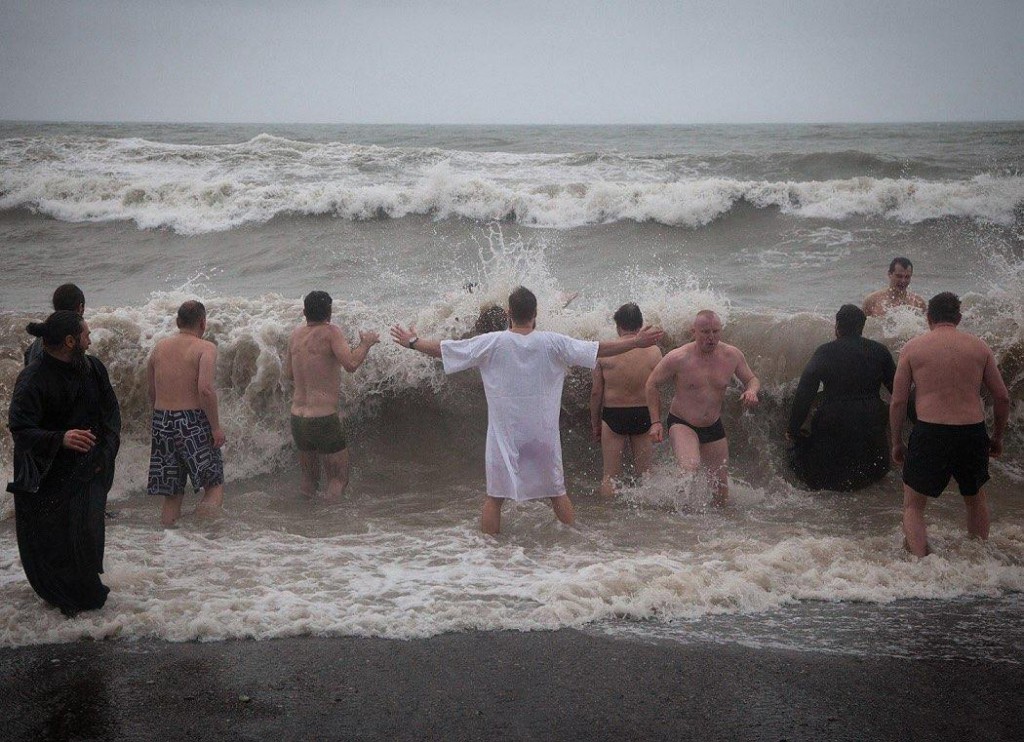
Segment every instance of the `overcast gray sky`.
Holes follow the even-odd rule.
[[[0,118],[41,120],[390,123],[670,123],[844,121],[922,121],[1024,119],[1024,2],[1020,0],[707,0],[566,0],[291,0],[0,0]]]

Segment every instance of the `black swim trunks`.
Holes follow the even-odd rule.
[[[603,407],[602,412],[602,419],[615,434],[626,436],[646,434],[652,425],[648,407],[644,406],[635,407]]]
[[[332,454],[344,450],[347,446],[347,441],[339,416],[335,414],[316,418],[307,418],[291,415],[291,430],[294,442],[299,451],[306,452],[315,452],[321,454]]]
[[[665,431],[668,432],[674,424],[681,424],[693,430],[697,435],[699,443],[702,445],[718,441],[724,439],[726,435],[723,424],[720,419],[708,426],[704,427],[698,427],[670,413],[665,424]]]
[[[947,425],[918,421],[911,431],[903,473],[903,482],[917,492],[930,497],[938,497],[953,478],[957,481],[961,496],[975,496],[990,478],[988,469],[990,442],[984,423],[961,425]]]

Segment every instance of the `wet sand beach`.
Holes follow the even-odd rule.
[[[353,638],[310,638],[206,643],[90,642],[0,649],[0,693],[5,740],[92,739],[208,740],[239,739],[520,739],[563,740],[642,739],[751,740],[891,739],[1012,740],[1024,733],[1024,677],[1016,663],[853,656],[705,644],[651,643],[564,630],[549,632],[470,632],[407,641]]]

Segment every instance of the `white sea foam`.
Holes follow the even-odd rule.
[[[878,217],[911,223],[950,216],[1012,226],[1024,197],[1024,177],[1017,175],[979,175],[969,179],[933,181],[866,176],[818,181],[773,181],[701,176],[664,159],[619,155],[581,159],[578,155],[485,153],[298,142],[264,135],[238,145],[166,145],[137,139],[62,141],[13,139],[1,141],[0,209],[28,208],[64,221],[132,221],[144,229],[169,228],[186,235],[214,232],[267,221],[281,214],[327,215],[356,220],[419,214],[485,221],[511,219],[536,227],[563,228],[628,220],[698,228],[715,221],[743,202],[804,218],[842,220],[854,216]]]

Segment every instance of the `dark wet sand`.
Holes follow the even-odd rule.
[[[0,650],[0,737],[7,740],[82,739],[180,740],[268,739],[621,740],[639,739],[792,740],[1020,740],[1024,731],[1024,673],[1018,663],[1006,663],[854,657],[716,645],[649,644],[565,630],[556,632],[451,634],[415,641],[345,638],[304,638],[213,643],[87,642]]]

